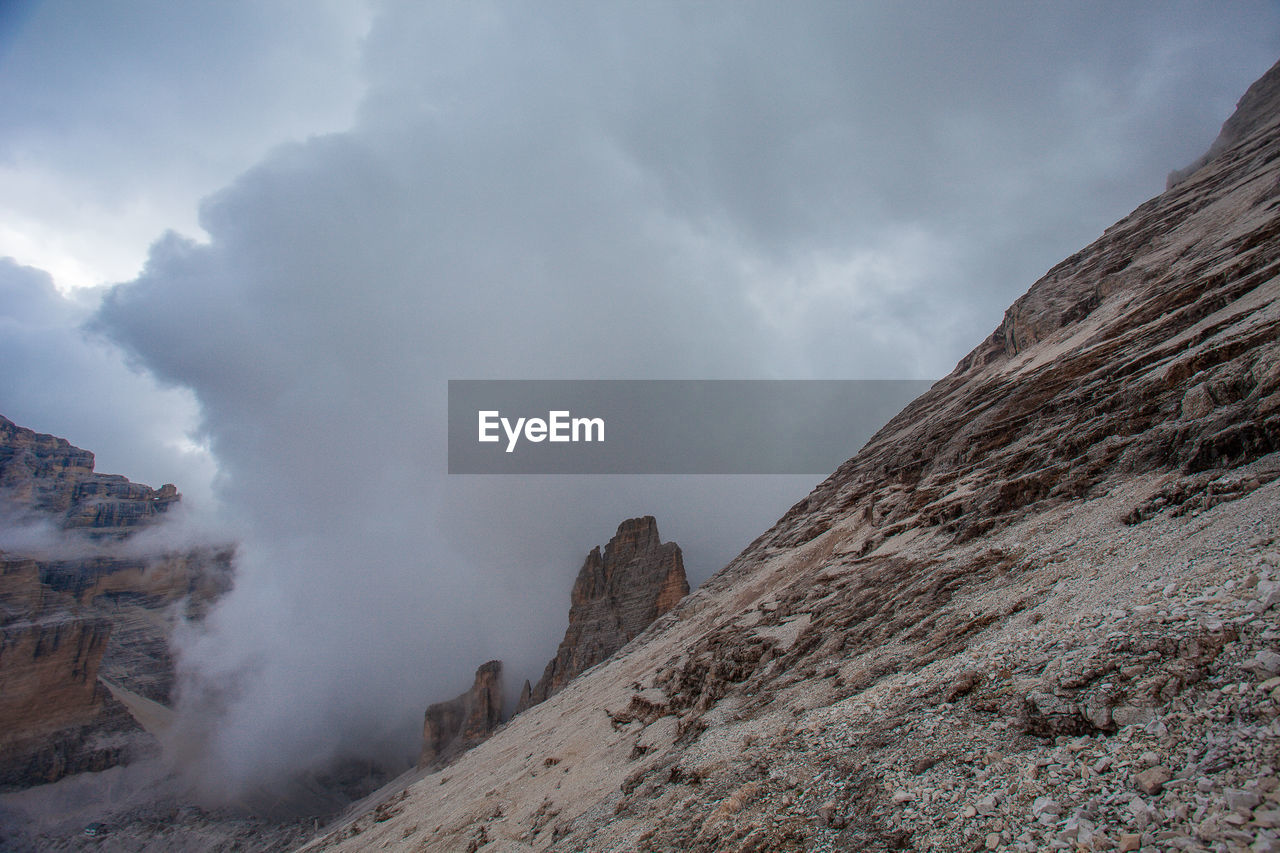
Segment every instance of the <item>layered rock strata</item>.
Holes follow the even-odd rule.
[[[175,673],[168,645],[169,627],[175,619],[199,616],[231,583],[231,548],[203,546],[183,551],[142,552],[125,544],[133,533],[159,522],[180,497],[172,484],[154,489],[119,476],[94,473],[94,455],[53,436],[34,432],[0,417],[0,509],[5,526],[26,526],[33,532],[23,553],[0,554],[0,684],[0,789],[54,781],[73,772],[104,769],[153,748],[149,739],[98,681],[99,675],[152,701],[169,702]]]
[[[588,554],[572,589],[568,628],[555,657],[550,661],[536,687],[525,681],[514,712],[518,713],[552,695],[580,673],[605,660],[648,627],[654,619],[671,610],[689,591],[679,545],[662,542],[653,516],[624,520],[602,552],[598,545]],[[431,705],[425,715],[420,767],[441,767],[491,736],[503,722],[502,663],[492,660],[478,668],[472,687],[452,700]]]
[[[120,475],[94,473],[94,453],[73,446],[64,439],[20,427],[0,415],[0,499],[11,523],[25,521],[52,521],[61,528],[79,530],[94,538],[121,539],[137,528],[150,523],[180,500],[176,487],[168,483],[158,489],[132,482]]]
[[[393,794],[403,815],[379,822],[374,809],[335,828],[306,849],[695,851],[1160,849],[1280,850],[1280,629],[1280,65],[1253,87],[1203,165],[1049,272],[1009,309],[996,331],[715,577],[614,657],[520,716],[448,769]]]
[[[105,691],[96,679],[112,626],[106,619],[79,611],[69,599],[41,583],[38,562],[31,560],[0,557],[0,698],[0,788],[51,780],[71,772],[102,769],[117,761],[122,744],[70,745],[71,741],[93,740],[92,730],[114,716],[107,707]]]

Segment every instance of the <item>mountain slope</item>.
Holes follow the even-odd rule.
[[[605,664],[577,679],[457,762],[332,829],[306,850],[873,850],[1277,848],[1279,724],[1280,482],[1280,72],[1280,65],[1254,86],[1206,163],[1053,269],[1010,308],[995,332],[722,571]]]

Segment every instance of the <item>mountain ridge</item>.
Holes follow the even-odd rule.
[[[450,768],[395,793],[396,816],[353,815],[302,849],[547,850],[1120,849],[1214,846],[1280,850],[1280,779],[1276,778],[1280,682],[1274,609],[1280,602],[1280,414],[1280,119],[1280,62],[1241,101],[1240,133],[1189,175],[1048,272],[1011,306],[997,329],[734,560],[610,660],[527,712]]]

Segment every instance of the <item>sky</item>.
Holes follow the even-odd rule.
[[[808,477],[450,477],[445,473],[444,404],[448,378],[939,378],[999,323],[1003,310],[1049,268],[1164,187],[1165,175],[1202,154],[1246,87],[1280,57],[1280,6],[1274,3],[525,2],[69,2],[0,3],[0,259],[0,414],[98,453],[99,469],[181,488],[190,512],[241,543],[237,586],[206,623],[182,634],[183,713],[206,745],[204,773],[230,787],[273,779],[320,757],[401,737],[420,723],[423,703],[460,692],[477,665],[497,655],[520,677],[536,677],[563,632],[569,586],[585,554],[630,515],[655,514],[664,537],[681,543],[695,584],[722,566],[815,484]]]

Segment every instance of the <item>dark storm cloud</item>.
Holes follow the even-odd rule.
[[[549,655],[563,626],[567,591],[582,555],[629,515],[656,513],[664,535],[686,544],[696,580],[706,577],[805,491],[798,481],[673,478],[447,478],[443,469],[447,378],[911,378],[939,376],[998,322],[1002,308],[1054,263],[1163,186],[1164,174],[1204,150],[1236,97],[1280,52],[1275,9],[1258,5],[1075,5],[1059,10],[1015,4],[385,4],[364,47],[367,94],[354,129],[280,149],[202,206],[207,245],[171,235],[156,242],[144,273],[106,297],[95,324],[163,380],[193,389],[221,475],[220,492],[245,538],[239,584],[207,626],[184,640],[187,693],[215,708],[207,768],[233,784],[313,761],[357,739],[372,741],[418,717],[423,701],[461,690],[478,662],[501,655],[527,676]]]

